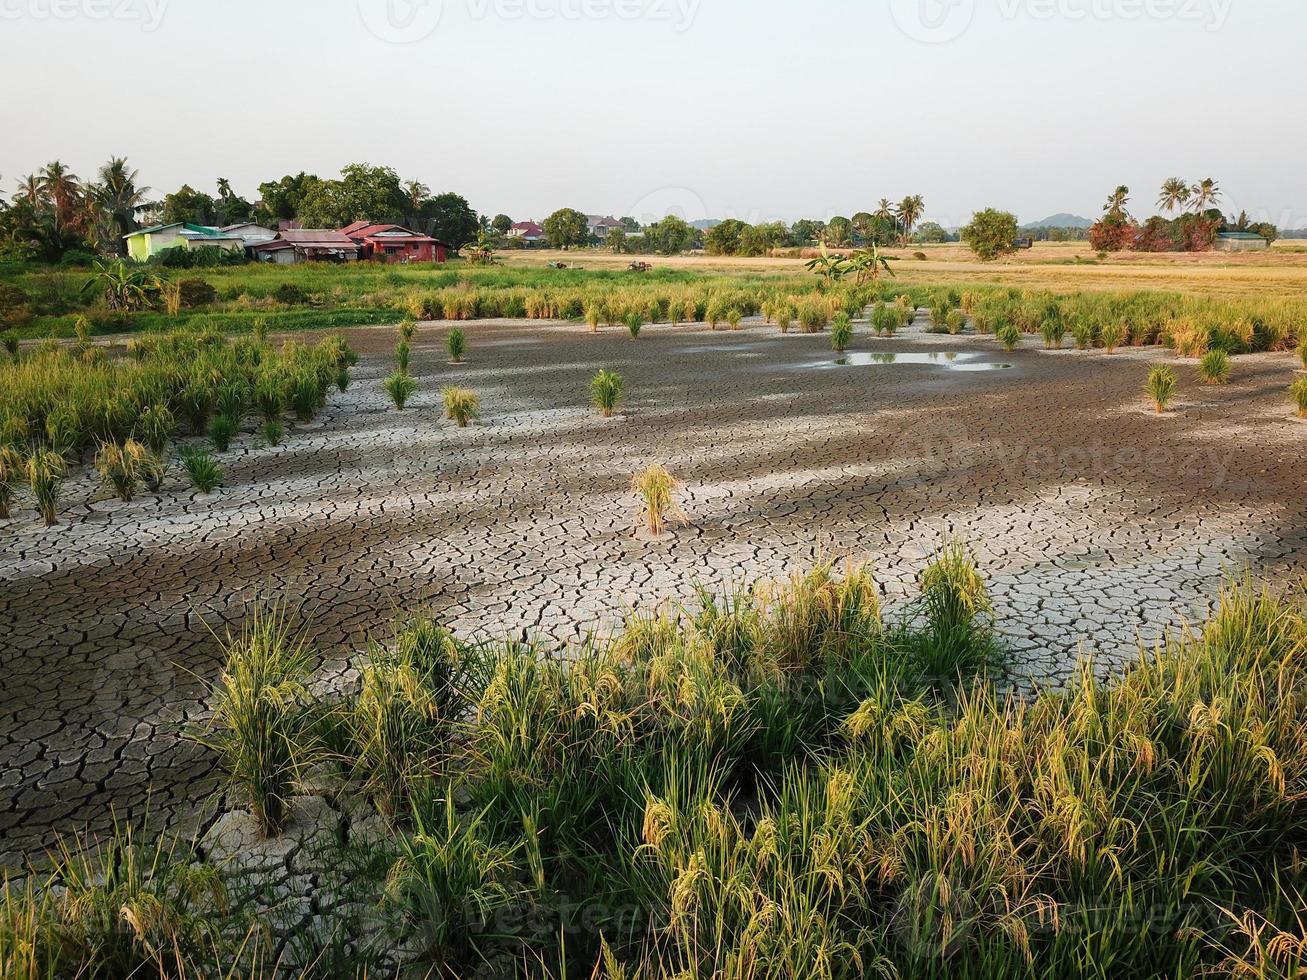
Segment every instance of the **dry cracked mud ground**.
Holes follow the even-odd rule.
[[[175,472],[162,492],[124,503],[106,500],[86,474],[69,483],[61,525],[46,530],[28,509],[0,528],[0,857],[11,862],[51,842],[51,833],[127,820],[210,822],[223,805],[212,759],[180,733],[203,714],[204,691],[219,669],[219,634],[238,626],[260,600],[290,603],[329,672],[402,610],[428,609],[460,631],[569,638],[661,599],[806,569],[819,557],[868,557],[891,605],[909,594],[927,555],[952,536],[969,541],[989,578],[1012,659],[1014,682],[1056,687],[1091,653],[1102,671],[1119,667],[1168,628],[1200,617],[1230,571],[1287,583],[1307,571],[1307,426],[1293,418],[1284,393],[1296,366],[1288,354],[1237,358],[1231,386],[1203,388],[1184,364],[1178,410],[1160,418],[1144,405],[1142,383],[1149,361],[1174,358],[1158,350],[1086,353],[1025,348],[1008,356],[989,338],[926,335],[918,324],[894,340],[873,340],[861,326],[854,352],[940,353],[936,363],[837,364],[826,336],[784,335],[757,322],[737,332],[651,326],[634,342],[618,329],[592,335],[581,325],[505,322],[469,324],[470,360],[453,367],[442,353],[446,324],[423,324],[414,347],[414,371],[423,388],[405,413],[393,412],[379,382],[391,369],[391,330],[353,330],[348,339],[363,355],[353,383],[312,426],[294,426],[282,447],[270,448],[248,430],[225,457],[226,485],[208,497],[192,493]],[[692,522],[662,544],[634,539],[630,474],[656,460],[687,482],[682,502]],[[621,418],[601,420],[587,406],[588,381],[601,366],[623,374],[630,394]],[[454,382],[477,390],[486,415],[464,431],[439,418],[440,387]]]

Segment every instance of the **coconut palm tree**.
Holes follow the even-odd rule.
[[[48,164],[40,174],[40,185],[43,196],[53,204],[56,219],[61,226],[69,226],[76,222],[80,206],[81,188],[77,177],[69,171],[67,167],[56,159]]]
[[[1189,201],[1191,194],[1191,187],[1183,178],[1174,177],[1164,181],[1158,201],[1158,207],[1170,213],[1174,212],[1177,208],[1182,207]]]
[[[410,211],[414,216],[420,212],[422,202],[430,197],[431,191],[428,186],[417,180],[410,180],[404,184],[404,191]]]
[[[876,211],[872,214],[875,218],[886,221],[891,221],[895,220],[897,216],[894,208],[889,199],[883,198],[879,201]]]
[[[138,229],[137,214],[148,206],[147,196],[151,188],[138,186],[139,171],[130,167],[125,158],[112,158],[98,170],[98,181],[91,186],[88,198],[94,213],[94,226],[102,239],[111,249],[120,253],[125,248],[122,237]]]
[[[1216,206],[1221,197],[1221,191],[1215,179],[1209,177],[1194,185],[1190,190],[1191,206],[1195,213],[1201,213]]]
[[[1103,210],[1109,216],[1113,218],[1125,218],[1129,216],[1126,207],[1129,201],[1130,190],[1128,186],[1120,185],[1109,197],[1108,201]]]
[[[43,194],[40,178],[35,174],[28,174],[20,180],[18,192],[13,197],[14,202],[25,202],[35,207],[43,202]]]
[[[910,237],[913,229],[921,218],[924,211],[924,199],[919,195],[913,195],[905,198],[897,207],[897,213],[903,229],[903,239],[905,243]]]

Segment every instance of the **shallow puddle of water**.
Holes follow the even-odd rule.
[[[858,367],[869,366],[922,365],[939,367],[949,371],[970,372],[980,372],[1012,369],[1012,364],[983,361],[984,354],[964,352],[898,353],[892,352],[851,352],[840,356],[832,365],[824,364],[818,366]]]

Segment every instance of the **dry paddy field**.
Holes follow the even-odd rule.
[[[412,369],[422,388],[405,413],[394,412],[380,386],[391,365],[392,330],[355,330],[347,339],[362,355],[352,387],[275,449],[247,430],[225,457],[226,485],[208,497],[192,493],[175,472],[162,492],[124,503],[104,499],[87,476],[70,483],[62,525],[46,530],[26,511],[0,531],[0,851],[8,861],[49,842],[51,832],[147,816],[203,823],[222,806],[211,756],[179,736],[183,725],[202,716],[205,689],[219,668],[219,638],[267,599],[288,603],[330,674],[399,610],[429,609],[461,632],[571,639],[670,596],[804,570],[822,556],[868,557],[892,609],[910,590],[929,553],[952,537],[971,543],[990,582],[1011,656],[1010,681],[1024,689],[1064,685],[1082,656],[1111,671],[1170,629],[1201,616],[1225,576],[1246,568],[1280,583],[1307,573],[1307,425],[1292,418],[1284,394],[1296,367],[1290,354],[1238,357],[1231,386],[1199,387],[1185,362],[1177,410],[1160,417],[1145,407],[1141,382],[1157,350],[1105,354],[1025,348],[1006,355],[990,338],[925,335],[922,319],[894,340],[873,340],[862,325],[846,363],[837,363],[826,336],[785,335],[754,321],[738,332],[654,325],[633,343],[623,331],[518,321],[469,324],[469,361],[447,364],[444,323],[419,326]],[[682,479],[688,522],[663,543],[635,538],[631,473],[659,461]],[[588,381],[600,367],[622,373],[630,396],[619,418],[599,419],[586,405]],[[479,392],[486,414],[466,431],[439,419],[440,387],[454,382]]]

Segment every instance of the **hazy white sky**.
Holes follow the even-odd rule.
[[[328,177],[351,160],[387,164],[439,191],[457,190],[482,212],[541,217],[559,206],[651,219],[670,209],[695,216],[790,220],[871,210],[880,197],[925,196],[929,219],[956,225],[982,206],[1001,206],[1030,221],[1063,210],[1093,216],[1116,183],[1132,186],[1136,213],[1149,213],[1164,177],[1218,178],[1227,204],[1288,227],[1307,223],[1307,109],[1301,74],[1307,15],[1304,0],[423,0],[0,0],[0,172],[8,195],[17,177],[59,157],[84,177],[112,153],[126,155],[159,194],[186,182],[209,191],[220,174],[253,199],[258,182],[303,169]]]

